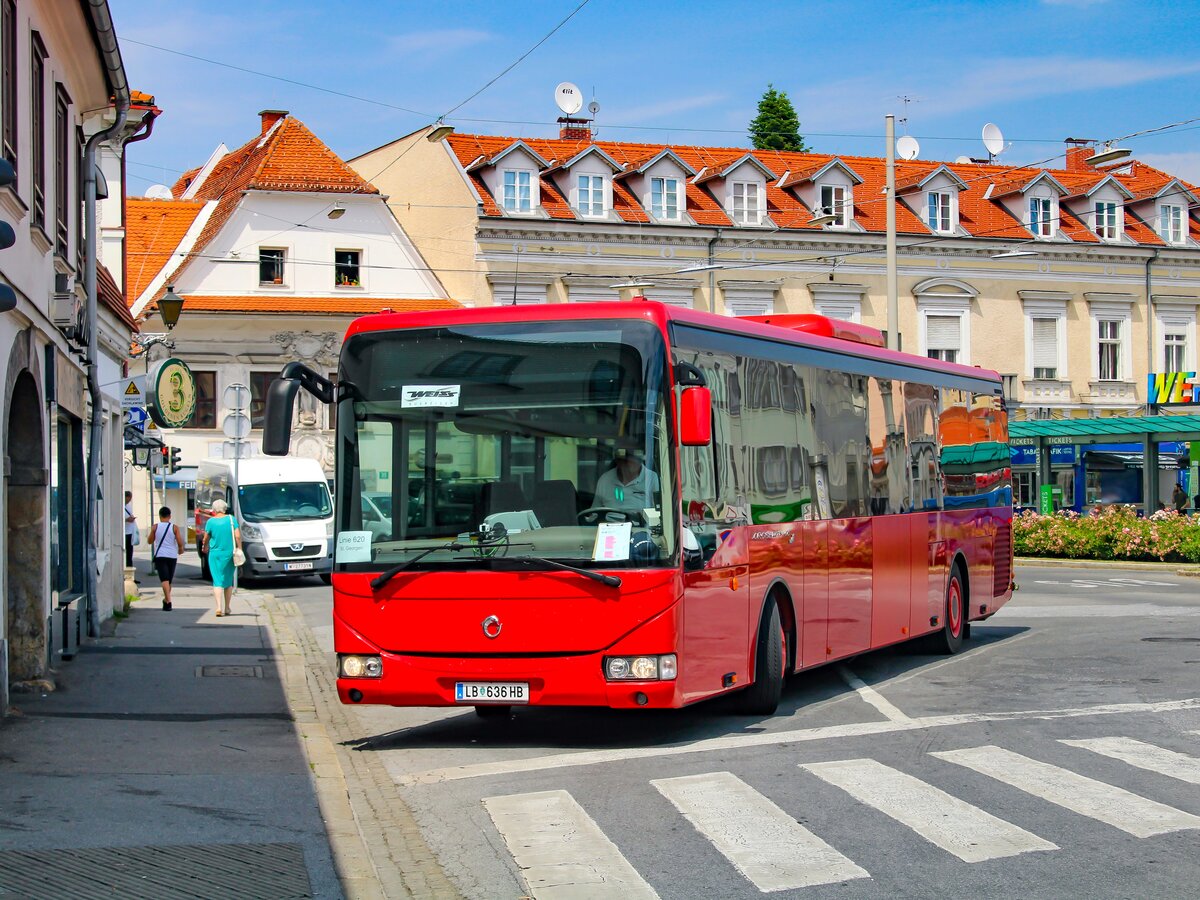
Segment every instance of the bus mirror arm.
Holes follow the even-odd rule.
[[[334,402],[335,392],[334,384],[300,362],[290,362],[283,369],[279,377],[272,381],[267,393],[262,449],[265,455],[286,456],[290,449],[292,414],[297,392],[301,386],[324,404]]]

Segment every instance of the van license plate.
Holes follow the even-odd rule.
[[[471,704],[500,703],[505,704],[523,704],[529,702],[529,683],[457,682],[456,687],[456,702]]]
[[[307,561],[303,562],[299,562],[285,563],[284,571],[305,571],[312,570],[314,565],[312,561]]]

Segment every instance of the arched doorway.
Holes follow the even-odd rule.
[[[10,395],[6,453],[9,463],[6,497],[6,577],[7,583],[6,632],[8,647],[8,681],[13,684],[38,678],[45,674],[47,613],[44,605],[45,589],[45,534],[47,503],[47,486],[41,409],[36,382],[28,370],[23,370],[17,377]]]

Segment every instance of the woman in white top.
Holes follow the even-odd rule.
[[[152,528],[150,534],[150,543],[153,563],[162,584],[164,596],[162,607],[164,611],[172,610],[171,595],[171,584],[173,580],[179,555],[185,550],[187,544],[177,525],[171,522],[171,511],[169,507],[164,506],[159,509],[160,520]]]

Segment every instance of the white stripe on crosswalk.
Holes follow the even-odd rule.
[[[1120,737],[1106,737],[1093,739],[1061,740],[1060,743],[1089,750],[1127,763],[1136,767],[1194,784],[1200,785],[1200,758],[1132,739]]]
[[[651,782],[741,873],[763,892],[786,890],[840,882],[851,879],[870,877],[868,873],[797,822],[793,817],[728,771],[655,780]]]
[[[870,759],[853,759],[829,762],[802,764],[803,768],[915,831],[920,836],[966,862],[977,862],[1035,851],[1056,850],[1056,845],[980,809],[914,777]]]
[[[1146,837],[1175,831],[1200,828],[1199,817],[1054,765],[1041,762],[995,746],[983,746],[963,750],[935,752],[931,755],[969,768],[1066,809],[1113,826],[1138,837]]]
[[[556,898],[654,898],[658,896],[568,792],[552,791],[486,798],[482,801],[527,882],[530,895],[541,900]]]

